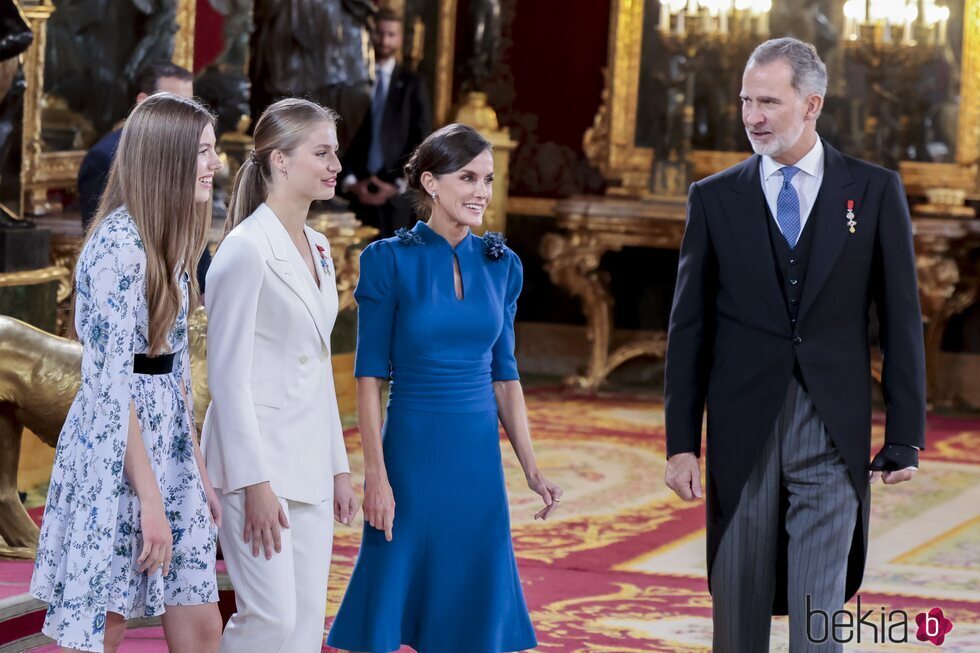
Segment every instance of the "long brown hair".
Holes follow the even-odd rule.
[[[179,313],[182,300],[177,275],[178,271],[186,272],[190,279],[191,304],[196,302],[198,292],[196,265],[206,245],[212,212],[212,202],[196,203],[195,197],[199,145],[204,128],[215,123],[213,115],[195,101],[167,93],[156,93],[133,109],[124,125],[121,138],[97,212],[85,239],[86,244],[106,217],[123,205],[137,227],[147,259],[145,276],[150,354],[157,355],[168,351],[168,335]]]
[[[255,149],[239,169],[235,178],[224,226],[225,236],[259,207],[268,197],[272,182],[270,157],[275,150],[289,154],[302,143],[312,129],[324,121],[336,125],[338,115],[329,109],[307,100],[298,98],[287,98],[275,102],[263,111],[256,124],[253,136]]]

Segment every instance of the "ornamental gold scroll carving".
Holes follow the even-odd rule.
[[[586,320],[590,351],[584,372],[567,380],[569,384],[588,390],[597,390],[614,369],[628,360],[642,356],[664,357],[667,334],[655,332],[612,349],[614,299],[609,290],[609,274],[601,268],[602,255],[628,247],[679,249],[685,225],[685,198],[655,199],[643,201],[605,197],[579,197],[559,202],[556,207],[559,232],[546,235],[540,250],[552,282],[580,300]],[[980,219],[937,218],[930,212],[927,216],[913,215],[917,272],[925,333],[928,393],[933,403],[949,403],[951,398],[938,395],[939,353],[943,333],[951,317],[961,312],[977,300],[980,277],[976,254],[980,246]],[[871,367],[876,379],[880,379],[880,360]]]
[[[610,372],[627,361],[642,356],[664,357],[666,349],[666,332],[653,332],[611,350],[614,299],[609,291],[609,274],[600,268],[602,255],[628,247],[679,249],[685,223],[683,199],[666,199],[644,202],[606,198],[579,197],[561,202],[556,207],[561,233],[547,234],[540,249],[551,281],[580,300],[586,318],[590,352],[584,373],[567,379],[569,384],[594,391],[603,383]]]

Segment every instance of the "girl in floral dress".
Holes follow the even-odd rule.
[[[197,294],[194,266],[204,248],[210,223],[212,178],[221,165],[215,153],[214,118],[196,102],[161,92],[138,105],[128,118],[100,206],[76,265],[74,326],[83,347],[81,385],[59,437],[30,593],[49,604],[42,631],[69,651],[117,651],[128,619],[161,615],[170,652],[215,652],[221,632],[215,573],[215,530],[221,510],[209,482],[195,436],[187,336],[187,313]]]

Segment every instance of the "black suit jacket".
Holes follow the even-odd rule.
[[[79,169],[78,178],[78,192],[83,228],[86,232],[97,211],[99,201],[106,187],[109,173],[121,137],[122,129],[115,129],[104,136],[91,148],[84,158]]]
[[[707,485],[709,573],[722,534],[738,504],[740,492],[771,430],[783,402],[794,366],[798,364],[809,394],[833,442],[846,463],[862,507],[848,566],[847,593],[850,598],[860,586],[866,557],[870,500],[868,477],[871,425],[871,394],[869,324],[871,303],[876,306],[884,365],[882,383],[886,405],[886,442],[924,447],[925,413],[924,343],[910,217],[903,187],[897,173],[842,155],[825,142],[825,173],[812,215],[814,233],[797,324],[792,326],[778,280],[768,232],[766,204],[761,184],[759,155],[691,186],[668,339],[665,398],[667,454],[701,451],[702,415],[707,404]],[[857,231],[849,233],[845,218],[848,200],[853,200]],[[778,592],[774,613],[785,613],[785,592]]]
[[[397,178],[404,176],[402,168],[416,148],[432,131],[432,112],[426,84],[424,78],[399,64],[393,70],[386,99],[381,132],[383,160],[383,168],[377,175],[382,180],[391,183]],[[369,109],[342,160],[345,175],[350,172],[360,180],[371,176],[366,166],[371,142],[372,115]]]

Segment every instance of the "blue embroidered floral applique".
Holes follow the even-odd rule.
[[[506,238],[500,232],[486,232],[483,237],[486,256],[491,260],[497,261],[503,257],[507,248],[506,245]]]
[[[395,236],[397,236],[403,244],[411,246],[414,245],[420,245],[425,244],[423,240],[418,234],[403,227],[395,231]]]

